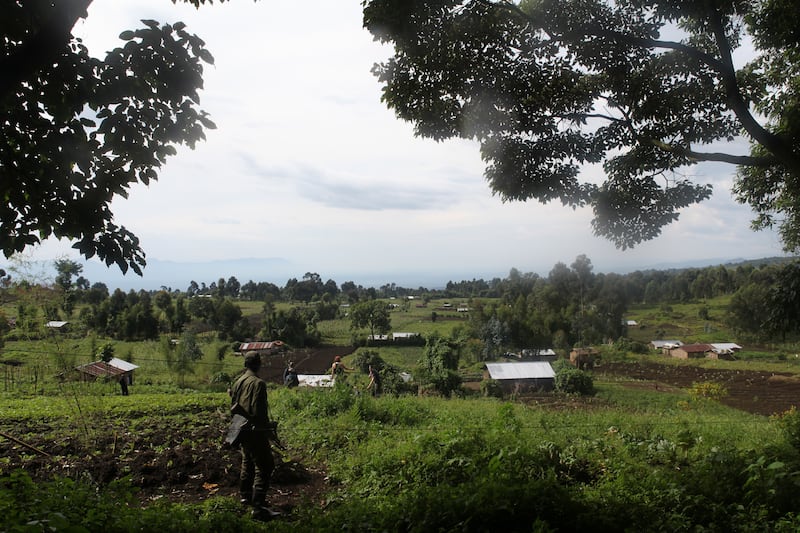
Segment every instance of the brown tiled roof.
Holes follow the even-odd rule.
[[[77,367],[78,371],[97,377],[108,376],[112,377],[124,374],[126,370],[121,369],[101,361],[98,361]]]

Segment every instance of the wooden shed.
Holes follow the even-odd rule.
[[[123,375],[128,377],[127,384],[133,384],[133,374],[135,369],[139,368],[138,366],[122,359],[113,358],[106,362],[101,360],[79,366],[76,369],[84,380],[93,381],[99,378],[103,378],[119,380]]]

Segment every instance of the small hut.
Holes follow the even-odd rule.
[[[124,376],[127,377],[127,384],[133,384],[133,373],[135,369],[139,368],[138,366],[118,358],[114,357],[107,362],[101,360],[79,366],[76,369],[84,380],[89,381],[94,381],[100,378],[119,380]]]
[[[577,368],[581,370],[591,370],[593,367],[600,354],[598,350],[592,347],[588,347],[586,348],[575,348],[570,353],[570,362]]]
[[[286,347],[283,342],[279,340],[274,341],[258,342],[249,342],[240,344],[240,345],[236,353],[243,355],[248,352],[253,351],[257,352],[260,356],[277,354]]]
[[[703,358],[707,357],[710,354],[715,354],[713,346],[703,343],[697,343],[693,344],[686,344],[670,349],[669,354],[673,357],[682,359]]]
[[[498,382],[502,390],[507,393],[518,392],[553,391],[555,383],[555,373],[550,363],[539,361],[524,362],[486,363],[488,377]]]

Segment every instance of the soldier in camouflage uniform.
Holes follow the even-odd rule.
[[[240,495],[242,503],[252,505],[254,516],[267,519],[275,517],[278,513],[268,508],[265,499],[270,477],[274,469],[274,461],[269,441],[270,425],[266,383],[257,375],[261,365],[260,355],[256,352],[248,352],[244,358],[245,373],[236,380],[231,389],[232,412],[246,417],[249,422],[247,428],[243,430],[240,441],[242,458],[240,478]]]

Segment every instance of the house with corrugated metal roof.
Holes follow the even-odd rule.
[[[118,380],[123,376],[127,376],[128,379],[127,384],[133,384],[133,373],[135,369],[140,368],[136,365],[115,357],[106,362],[101,360],[79,366],[76,369],[84,380],[93,381],[99,378],[112,379]]]
[[[542,361],[530,361],[528,362],[497,362],[485,364],[487,377],[498,382],[502,390],[506,393],[543,391],[553,391],[555,384],[555,373],[550,363]]]
[[[742,349],[742,347],[735,343],[710,343],[716,353],[721,357],[726,356],[731,356]]]
[[[299,387],[329,388],[334,386],[334,378],[329,374],[314,375],[308,374],[298,374]]]
[[[58,321],[52,320],[54,321],[49,321],[45,323],[45,327],[53,331],[56,331],[62,333],[68,331],[69,322],[65,321]]]
[[[650,347],[654,350],[659,351],[663,353],[668,355],[668,351],[673,348],[679,347],[684,344],[681,340],[652,340],[650,343]]]

